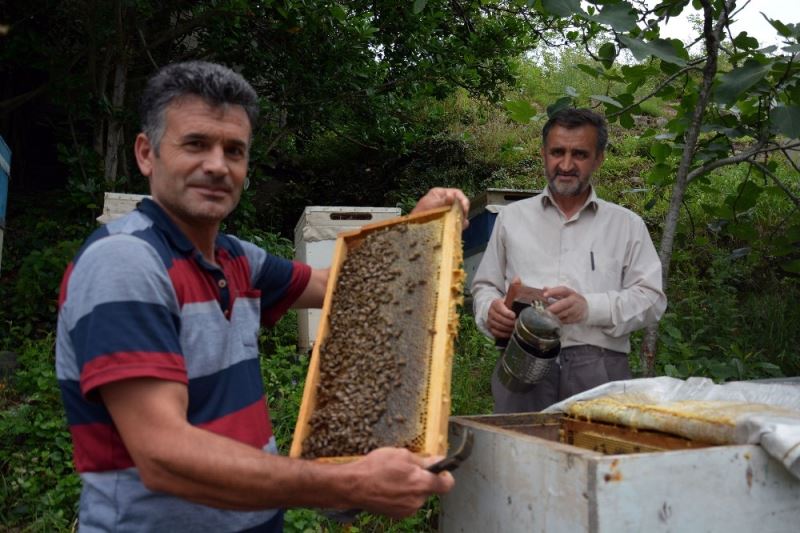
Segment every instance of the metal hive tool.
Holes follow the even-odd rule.
[[[302,406],[290,455],[296,457],[340,460],[365,454],[380,446],[401,446],[421,455],[444,454],[447,448],[446,427],[448,414],[453,343],[457,324],[456,305],[460,302],[463,274],[461,270],[460,213],[455,209],[442,209],[378,223],[339,237],[322,318],[306,381]]]

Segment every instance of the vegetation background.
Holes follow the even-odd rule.
[[[35,0],[7,3],[0,17],[0,133],[14,151],[0,286],[0,472],[0,525],[8,531],[69,531],[74,529],[80,484],[71,464],[71,446],[53,368],[54,330],[59,283],[66,264],[96,224],[105,191],[144,193],[147,188],[129,153],[137,129],[136,101],[144,81],[160,64],[199,57],[227,63],[252,80],[262,98],[263,119],[256,130],[248,191],[225,227],[279,255],[293,257],[292,230],[305,205],[409,206],[432,185],[457,186],[473,197],[488,188],[541,189],[545,184],[539,159],[540,129],[549,111],[564,105],[591,106],[605,113],[611,123],[608,155],[594,182],[601,196],[638,212],[647,223],[665,265],[669,309],[656,332],[635,336],[631,362],[639,375],[706,376],[719,381],[799,375],[800,190],[798,160],[800,129],[800,26],[771,20],[782,45],[764,49],[751,35],[730,33],[728,22],[736,16],[736,1],[712,0],[647,2],[610,0],[582,3],[578,0],[351,0],[216,0],[199,3],[141,0]],[[288,450],[308,361],[297,349],[296,317],[291,312],[275,328],[262,332],[263,372],[280,447]],[[491,342],[477,332],[467,310],[462,310],[453,379],[453,414],[490,413],[489,377],[497,356]],[[434,498],[416,517],[396,522],[361,514],[349,531],[435,531],[438,504]],[[688,43],[660,38],[659,23],[684,11],[696,13],[698,41]],[[313,510],[291,510],[287,516],[287,531],[336,531],[340,527]]]

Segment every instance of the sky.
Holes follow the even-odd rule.
[[[731,27],[734,37],[741,31],[745,31],[757,39],[762,47],[774,44],[780,44],[781,40],[775,29],[765,20],[761,13],[765,13],[769,18],[779,20],[785,23],[800,23],[800,0],[751,0],[735,18],[736,22]],[[692,27],[686,16],[676,19],[672,19],[661,31],[662,37],[678,38],[686,42],[693,34]],[[690,4],[683,12],[701,14],[701,12],[693,10]],[[738,8],[745,4],[745,0],[737,0]]]

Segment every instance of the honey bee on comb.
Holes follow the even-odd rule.
[[[437,292],[435,282],[440,265],[442,224],[440,219],[428,223],[395,225],[369,234],[347,254],[337,278],[329,315],[329,331],[320,347],[319,382],[317,387],[316,406],[309,418],[310,431],[302,446],[302,456],[308,458],[361,455],[381,446],[400,446],[419,452],[425,429],[425,408],[432,337],[430,331],[434,320]]]

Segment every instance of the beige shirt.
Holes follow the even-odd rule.
[[[562,347],[587,344],[624,352],[630,352],[629,334],[660,319],[666,307],[666,297],[662,290],[662,271],[660,261],[643,220],[630,210],[598,198],[593,190],[583,207],[568,220],[550,197],[546,188],[543,193],[533,198],[518,201],[503,208],[497,216],[492,234],[471,286],[476,323],[481,331],[490,336],[486,323],[492,300],[503,298],[512,280],[518,275],[524,285],[540,288],[563,285],[571,288],[584,296],[588,305],[587,317],[583,323],[564,325],[562,329]]]

